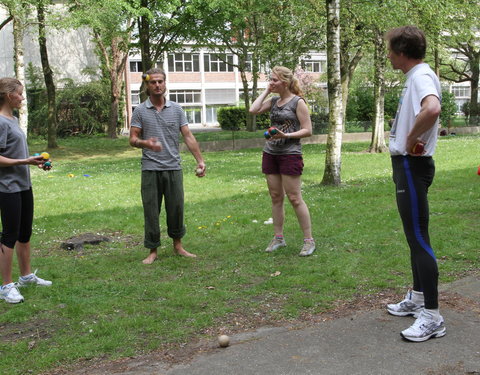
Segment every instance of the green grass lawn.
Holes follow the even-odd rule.
[[[148,267],[140,262],[148,253],[143,247],[143,215],[140,197],[140,150],[130,148],[126,139],[71,138],[60,141],[60,149],[50,151],[55,169],[46,172],[32,168],[35,203],[32,266],[39,269],[40,276],[53,281],[52,288],[29,287],[21,291],[27,301],[19,306],[0,302],[0,373],[12,375],[43,372],[89,359],[111,359],[149,352],[169,343],[184,343],[220,326],[226,331],[235,325],[231,316],[267,321],[298,318],[303,313],[315,314],[331,309],[335,301],[387,290],[403,294],[410,284],[409,255],[396,207],[389,154],[368,154],[365,143],[344,144],[342,161],[342,187],[321,187],[325,153],[325,145],[305,145],[304,197],[310,208],[317,250],[312,257],[298,257],[303,237],[292,209],[287,204],[285,232],[287,247],[271,254],[263,252],[272,235],[272,226],[263,224],[271,215],[269,196],[260,170],[261,149],[206,153],[207,177],[198,180],[194,173],[194,158],[189,154],[183,154],[187,234],[183,241],[186,249],[197,254],[197,260],[173,256],[170,239],[163,235],[159,261]],[[437,172],[430,194],[432,244],[439,260],[441,282],[447,282],[479,270],[479,214],[480,178],[477,174],[480,137],[442,137],[439,141],[436,158]],[[86,246],[83,251],[68,251],[61,248],[62,241],[86,231],[110,236],[114,241],[95,246]],[[43,142],[35,141],[30,145],[31,153],[43,151]],[[18,276],[16,260],[13,275]]]

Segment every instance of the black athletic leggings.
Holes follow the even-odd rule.
[[[23,243],[29,242],[32,232],[33,217],[34,205],[32,188],[28,190],[15,193],[0,193],[0,209],[2,225],[2,230],[0,239],[0,243],[10,248],[14,248],[16,241]]]
[[[428,189],[433,180],[435,172],[434,160],[430,157],[392,156],[393,177],[396,187],[396,197],[398,209],[403,223],[404,232],[411,252],[411,264],[413,276],[413,289],[424,293],[425,303],[425,309],[438,309],[438,268],[435,254],[431,247],[428,230],[429,220]]]

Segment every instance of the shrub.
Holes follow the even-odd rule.
[[[110,89],[108,84],[103,81],[95,81],[78,84],[72,80],[64,80],[65,84],[63,88],[56,90],[57,135],[61,137],[76,134],[88,134],[104,133],[109,118],[110,102]],[[47,132],[47,118],[48,112],[46,91],[39,72],[37,68],[30,64],[27,71],[28,79],[30,83],[27,87],[29,118],[28,130],[30,134],[35,135],[45,136]]]
[[[218,110],[217,119],[220,125],[223,130],[246,130],[246,112],[245,107],[223,107]],[[264,129],[270,126],[269,112],[256,116],[256,124],[257,128]]]
[[[236,130],[245,129],[246,125],[246,113],[244,107],[223,107],[218,110],[217,119],[220,125],[223,130]]]
[[[322,112],[318,112],[320,113],[311,113],[311,117],[312,127],[313,134],[326,134],[328,131],[328,126],[329,118],[328,113]]]

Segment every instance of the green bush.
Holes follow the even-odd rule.
[[[351,91],[347,105],[346,120],[349,121],[372,122],[374,117],[374,102],[373,87],[359,87]],[[394,118],[397,110],[399,98],[399,88],[386,89],[384,101],[384,118],[388,121]],[[364,125],[361,126],[365,129]]]
[[[106,125],[109,121],[110,99],[110,89],[103,81],[94,81],[78,85],[75,82],[71,81],[58,93],[57,104],[58,128],[56,133],[60,136],[65,136],[79,134],[90,134],[105,133]]]
[[[311,113],[311,117],[312,127],[313,134],[325,134],[328,132],[328,128],[329,118],[328,113],[322,112],[318,112],[320,113]]]
[[[223,107],[218,110],[217,119],[220,125],[223,130],[244,130],[246,126],[246,113],[244,107]]]
[[[245,107],[223,107],[218,110],[217,119],[220,125],[223,130],[246,130],[246,112]],[[270,125],[269,112],[256,116],[256,124],[257,128],[262,129],[268,128]]]
[[[105,129],[109,119],[110,99],[110,88],[104,81],[95,81],[78,84],[72,80],[66,80],[63,88],[56,90],[57,131],[57,135],[61,137],[77,134],[83,134],[88,135],[92,134],[105,133]],[[38,74],[33,66],[29,66],[29,81],[31,82],[27,87],[29,118],[28,130],[31,135],[45,136],[47,133],[47,118],[48,112],[46,91],[44,86],[35,78]]]

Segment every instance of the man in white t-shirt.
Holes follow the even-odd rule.
[[[399,69],[405,74],[407,79],[402,93],[394,122],[392,126],[389,143],[393,170],[393,177],[396,187],[396,199],[404,230],[410,250],[413,279],[413,289],[409,290],[404,300],[399,303],[387,305],[387,310],[390,314],[398,316],[413,316],[417,318],[412,326],[400,333],[405,340],[418,342],[425,341],[431,338],[444,336],[446,332],[444,321],[439,312],[438,303],[438,268],[435,255],[431,247],[428,230],[429,212],[427,194],[434,177],[435,167],[432,157],[437,143],[438,119],[441,109],[441,88],[438,78],[428,65],[423,62],[426,50],[426,39],[424,33],[415,26],[405,26],[389,31],[386,35],[389,51],[388,56],[394,69]]]

